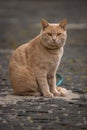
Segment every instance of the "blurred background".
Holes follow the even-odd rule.
[[[39,34],[41,27],[40,21],[43,18],[47,19],[50,22],[56,23],[61,21],[62,19],[67,18],[68,23],[67,28],[68,37],[67,40],[65,48],[64,55],[62,59],[61,64],[58,70],[63,75],[65,79],[64,83],[65,87],[73,89],[74,88],[80,88],[84,90],[86,89],[86,85],[87,75],[86,77],[87,71],[87,21],[87,0],[0,0],[0,70],[1,74],[0,75],[5,75],[5,71],[7,73],[8,69],[8,65],[10,58],[12,50],[16,49],[18,46],[27,42]]]
[[[55,23],[60,21],[65,18],[67,18],[68,22],[68,27],[67,27],[70,31],[69,30],[68,38],[69,42],[73,42],[74,44],[74,40],[77,40],[77,42],[87,42],[87,36],[86,38],[87,28],[86,24],[87,22],[87,0],[0,0],[0,49],[14,49],[19,46],[19,45],[28,41],[36,36],[40,31],[40,22],[42,18],[46,18],[49,22],[53,22]],[[73,31],[76,29],[77,33],[74,34]],[[81,31],[80,35],[79,36],[79,31]],[[82,39],[81,36],[81,35],[83,35]],[[72,29],[72,32],[71,30]],[[73,33],[73,36],[72,34]]]
[[[87,108],[86,110],[87,104],[87,0],[0,0],[0,130],[30,130],[44,130],[58,130],[66,130],[64,129],[71,130],[87,130]],[[59,22],[66,17],[68,22],[67,28],[68,38],[65,46],[64,53],[61,63],[58,69],[58,73],[59,73],[64,77],[64,81],[62,86],[69,90],[71,90],[75,93],[81,97],[79,98],[74,97],[70,96],[74,99],[66,102],[60,98],[47,99],[41,98],[35,98],[30,99],[26,98],[21,100],[17,100],[14,96],[10,96],[13,92],[8,76],[8,67],[11,56],[13,52],[18,46],[27,42],[39,34],[41,27],[40,21],[43,18],[47,19],[50,22],[55,23]]]

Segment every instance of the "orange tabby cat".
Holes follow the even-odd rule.
[[[41,22],[42,26],[42,29],[39,35],[29,42],[18,47],[11,58],[9,66],[9,75],[10,79],[14,92],[15,95],[21,95],[38,96],[42,95],[45,97],[51,97],[55,96],[64,95],[66,90],[63,88],[57,90],[56,83],[56,72],[60,63],[61,58],[63,54],[63,50],[66,40],[67,36],[66,31],[66,26],[67,22],[65,18],[62,22],[61,22],[57,24],[52,24],[48,23],[44,18]]]

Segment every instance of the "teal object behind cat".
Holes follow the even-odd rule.
[[[60,79],[56,84],[58,86],[59,86],[63,83],[64,79],[61,74],[57,73],[56,72],[56,77]]]

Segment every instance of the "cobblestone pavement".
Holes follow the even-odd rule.
[[[32,1],[24,0],[26,1],[20,0],[1,0],[0,3],[0,60],[0,130],[87,130],[87,56],[87,17],[87,2],[84,0],[79,0],[73,1],[66,0],[51,1],[49,4],[49,1]],[[8,79],[8,66],[9,60],[15,48],[21,44],[31,39],[40,32],[40,26],[39,22],[42,17],[46,17],[49,21],[53,22],[53,21],[57,22],[58,18],[60,20],[65,17],[68,18],[68,37],[63,58],[62,59],[58,72],[62,74],[64,78],[64,81],[62,86],[68,89],[69,93],[67,97],[48,98],[40,97],[32,97],[12,96],[12,89],[10,83]]]

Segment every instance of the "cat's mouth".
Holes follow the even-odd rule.
[[[53,46],[57,46],[61,43],[57,41],[56,41],[52,41],[51,44]]]
[[[52,41],[49,43],[49,47],[50,46],[54,48],[54,47],[57,48],[58,48],[62,46],[61,41],[62,40],[58,41]]]
[[[54,48],[58,48],[58,43],[55,41],[49,43],[49,47]]]
[[[58,43],[56,41],[52,41],[54,45],[55,44]]]

